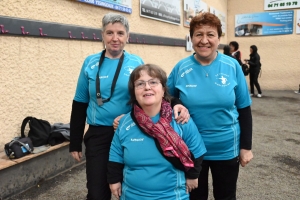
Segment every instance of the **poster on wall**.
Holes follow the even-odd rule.
[[[273,35],[293,34],[294,16],[294,11],[280,11],[276,12],[272,12],[254,13],[235,15],[235,36],[254,36]]]
[[[110,9],[132,14],[132,0],[77,0],[77,1],[90,4],[97,6],[108,8]]]
[[[208,7],[206,3],[201,0],[184,0],[183,5],[184,11],[183,20],[183,24],[185,27],[189,27],[190,22],[192,18],[193,17],[199,13],[206,12],[208,12]]]
[[[222,25],[222,35],[224,36],[226,32],[226,15],[223,13],[217,10],[213,7],[210,6],[210,13],[212,13],[217,16],[220,20]]]
[[[200,5],[198,13],[199,12],[208,12],[209,11],[208,6],[205,2],[201,1],[200,0]]]
[[[287,9],[300,8],[300,0],[264,0],[264,10],[272,10]]]
[[[297,10],[296,26],[296,33],[299,34],[300,34],[300,10]]]
[[[140,16],[170,23],[178,25],[181,23],[181,5],[180,7],[181,0],[140,0]]]
[[[184,5],[184,11],[183,20],[183,24],[185,27],[189,27],[190,22],[193,17],[195,16],[196,12],[196,8],[197,2],[194,0],[185,0],[183,1]]]

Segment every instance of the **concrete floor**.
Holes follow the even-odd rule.
[[[295,94],[294,91],[263,91],[263,97],[259,98],[253,97],[252,111],[253,119],[253,148],[254,158],[250,164],[244,168],[240,168],[240,173],[238,181],[237,195],[237,199],[242,200],[296,200],[300,199],[300,108],[300,94]],[[77,199],[81,200],[85,199],[86,193],[85,163],[61,174],[49,180],[45,181],[23,193],[14,196],[9,200],[24,200],[28,199],[33,200],[73,200]],[[209,199],[213,199],[211,190]]]

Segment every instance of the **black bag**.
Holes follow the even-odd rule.
[[[244,74],[244,76],[247,76],[249,73],[249,68],[247,64],[242,64],[242,70]]]
[[[29,137],[26,137],[22,138],[15,138],[10,142],[6,144],[5,145],[4,147],[6,155],[11,159],[21,158],[22,157],[33,152],[33,145],[31,140]]]
[[[51,130],[51,126],[49,122],[45,120],[39,119],[32,117],[27,117],[23,120],[21,128],[21,136],[24,137],[25,137],[24,130],[26,126],[26,125],[29,121],[29,127],[30,129],[28,133],[28,136],[31,140],[34,147],[36,147],[48,144],[48,140]]]

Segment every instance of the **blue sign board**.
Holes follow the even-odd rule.
[[[131,14],[132,12],[131,0],[122,0],[124,1],[116,0],[77,0],[77,1],[90,4],[97,6],[99,6],[115,10]]]
[[[270,35],[293,34],[294,16],[294,11],[292,10],[290,11],[267,12],[260,13],[240,14],[235,16],[235,36],[253,36]]]

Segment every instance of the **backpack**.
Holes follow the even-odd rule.
[[[21,128],[21,136],[24,137],[25,137],[24,130],[25,128],[27,123],[29,122],[29,127],[30,129],[28,133],[28,137],[32,140],[32,143],[34,147],[37,147],[48,144],[48,141],[51,130],[51,126],[49,122],[45,120],[39,119],[32,117],[28,116],[23,120]]]

